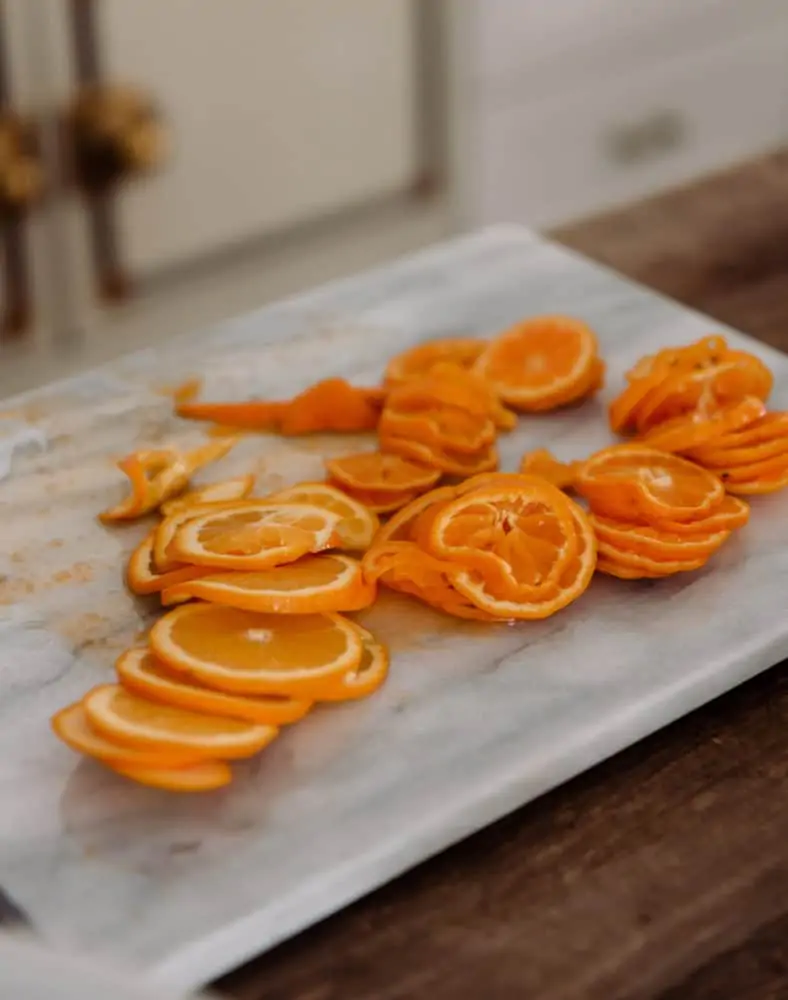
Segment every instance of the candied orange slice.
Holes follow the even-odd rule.
[[[412,540],[411,531],[415,525],[421,513],[456,496],[455,487],[438,487],[413,499],[394,514],[380,529],[375,537],[372,548],[376,548],[389,541],[405,541]]]
[[[230,502],[246,498],[251,492],[254,486],[255,477],[250,474],[210,484],[182,494],[178,497],[161,504],[161,511],[166,516],[187,508],[206,504]]]
[[[355,502],[365,507],[372,515],[387,514],[397,511],[416,497],[419,493],[412,491],[378,491],[353,489],[340,483],[329,483],[330,486],[342,492]]]
[[[194,598],[241,609],[282,614],[306,614],[318,612],[355,611],[368,606],[375,600],[375,589],[364,581],[360,562],[340,553],[304,557],[293,563],[261,571],[212,574],[175,586],[163,594],[164,605]]]
[[[378,429],[379,439],[384,443],[387,437],[411,439],[438,448],[447,447],[459,452],[476,452],[496,441],[496,426],[490,418],[476,418],[460,410],[444,408],[416,414],[402,413],[391,410],[384,410]]]
[[[734,531],[747,524],[750,514],[750,508],[748,502],[727,494],[720,504],[715,507],[711,513],[698,520],[685,522],[663,521],[659,520],[652,522],[653,526],[673,534],[688,535],[704,535],[711,534],[721,531]]]
[[[626,522],[591,514],[589,520],[598,540],[616,548],[638,553],[656,561],[682,560],[689,561],[699,558],[708,558],[730,537],[731,531],[723,529],[715,532],[690,534],[674,533],[661,526],[648,526]]]
[[[238,696],[210,689],[167,669],[146,646],[125,651],[116,662],[116,671],[123,686],[148,700],[207,714],[239,719],[274,726],[279,726],[297,721],[305,716],[312,706],[311,701],[279,695]],[[143,760],[135,760],[141,765],[148,763]],[[161,763],[160,759],[152,761],[153,765]],[[147,751],[138,751],[143,756]],[[129,760],[127,753],[123,759]]]
[[[562,490],[571,488],[578,473],[581,463],[577,462],[564,463],[560,461],[547,449],[538,449],[527,453],[522,457],[519,468],[520,473],[539,477],[545,479],[553,485]]]
[[[111,769],[120,775],[142,785],[168,791],[189,793],[213,791],[229,784],[232,779],[232,771],[224,761],[206,760],[181,769],[151,768],[114,764],[110,765]]]
[[[574,534],[569,560],[561,562],[561,569],[557,577],[549,584],[536,591],[527,592],[521,587],[517,596],[513,598],[511,588],[501,586],[495,578],[487,576],[475,569],[459,571],[454,578],[454,587],[481,610],[499,619],[522,620],[540,620],[551,616],[577,600],[587,589],[593,576],[597,560],[597,543],[594,533],[582,508],[571,500],[567,500],[573,522]]]
[[[185,604],[169,612],[154,625],[150,633],[150,644],[154,654],[170,668],[217,690],[250,694],[282,694],[314,701],[325,687],[334,685],[344,674],[358,666],[362,655],[362,642],[352,623],[335,614],[291,615],[286,616],[247,611],[210,604]]]
[[[689,457],[705,466],[724,468],[729,465],[760,461],[782,453],[788,449],[788,413],[769,413],[738,430],[731,430],[708,444],[694,449],[689,453]]]
[[[145,595],[157,593],[200,576],[207,572],[206,569],[193,566],[177,566],[168,572],[160,573],[155,566],[153,556],[155,531],[149,534],[132,553],[128,563],[126,577],[129,588],[136,594]]]
[[[337,542],[336,529],[341,517],[325,508],[307,504],[271,504],[264,501],[253,503],[246,501],[237,506],[204,512],[180,525],[166,551],[182,562],[219,568],[246,570],[262,570],[293,561],[306,554],[321,551]]]
[[[588,500],[594,512],[630,521],[647,520],[687,521],[702,518],[720,504],[724,496],[724,486],[716,476],[684,458],[639,445],[626,444],[609,447],[598,452],[583,463],[575,484],[576,490]]]
[[[395,455],[376,452],[367,452],[326,460],[325,465],[330,477],[337,482],[353,490],[390,493],[403,493],[429,489],[436,482],[440,475],[438,471],[415,464]]]
[[[554,486],[538,478],[519,477],[516,483],[478,488],[458,496],[440,508],[432,523],[428,547],[432,554],[478,572],[499,591],[513,600],[542,597],[546,588],[556,584],[576,553],[577,539],[576,517],[573,503]]]
[[[767,477],[757,478],[727,484],[726,488],[729,492],[740,495],[765,495],[779,491],[788,486],[788,465],[781,472],[773,474]]]
[[[270,743],[279,734],[276,726],[205,714],[152,702],[116,684],[107,684],[94,688],[85,695],[82,702],[89,724],[107,739],[130,746],[151,750],[191,752],[195,757],[229,759],[251,756]]]
[[[171,552],[171,546],[178,530],[185,523],[204,513],[208,513],[229,509],[234,510],[246,501],[230,501],[205,504],[198,504],[190,505],[166,516],[154,530],[153,535],[153,568],[160,573],[167,573],[182,567],[183,563]]]
[[[707,556],[683,559],[653,559],[646,555],[613,545],[600,539],[597,543],[599,557],[602,561],[601,572],[609,572],[609,566],[621,567],[630,572],[626,578],[635,579],[638,575],[644,577],[662,577],[684,572],[691,572],[703,567],[708,560]]]
[[[417,345],[397,355],[389,361],[385,371],[385,384],[394,385],[423,375],[431,371],[436,365],[447,362],[464,369],[470,369],[487,346],[487,342],[480,338],[466,337],[435,340]]]
[[[425,465],[435,470],[438,477],[441,473],[461,477],[471,476],[497,468],[499,460],[498,451],[492,446],[485,446],[478,451],[471,453],[445,447],[432,446],[419,441],[401,437],[388,436],[381,440],[381,446],[387,452]]]
[[[340,547],[354,551],[361,551],[368,548],[380,526],[380,522],[374,512],[362,502],[355,500],[342,490],[327,483],[302,483],[277,492],[266,497],[266,503],[304,503],[322,507],[341,516],[336,528]]]
[[[626,580],[653,580],[662,579],[674,574],[662,572],[649,572],[645,569],[626,566],[601,556],[598,556],[597,560],[596,571],[603,574]]]
[[[788,449],[782,453],[756,462],[731,465],[723,469],[714,469],[715,473],[720,476],[726,488],[730,488],[737,483],[758,480],[766,480],[781,476],[788,467]]]
[[[578,389],[581,393],[588,384],[588,376],[598,352],[596,337],[587,325],[570,317],[544,316],[526,320],[497,336],[477,361],[474,370],[491,383],[505,404],[524,411],[541,409],[546,400],[570,401]]]
[[[385,681],[388,674],[389,664],[389,655],[385,646],[376,640],[372,633],[356,623],[353,623],[361,639],[363,649],[361,660],[357,667],[343,675],[334,687],[328,687],[322,692],[321,701],[338,701],[355,700],[367,697],[379,689]]]
[[[107,738],[99,733],[90,725],[82,703],[75,703],[63,709],[53,716],[51,721],[52,729],[61,741],[77,752],[109,764],[122,764],[149,768],[186,766],[200,759],[200,755],[188,750],[145,748],[137,748]]]
[[[650,447],[670,452],[686,452],[719,439],[728,432],[744,428],[765,414],[765,406],[762,400],[754,396],[748,396],[738,402],[721,406],[711,411],[701,406],[692,411],[658,425],[642,437],[643,443]]]

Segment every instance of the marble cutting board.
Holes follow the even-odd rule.
[[[200,428],[173,419],[158,386],[201,373],[213,398],[288,394],[331,372],[362,382],[377,378],[388,355],[418,340],[458,333],[492,334],[525,315],[556,311],[579,315],[596,328],[609,369],[603,397],[574,410],[525,420],[502,444],[503,468],[514,468],[523,450],[546,444],[564,458],[579,457],[609,441],[603,410],[631,362],[661,346],[690,341],[720,326],[516,228],[507,226],[448,243],[369,274],[341,282],[6,403],[1,416],[35,431],[36,448],[14,454],[9,474],[0,485],[0,882],[30,914],[38,931],[49,941],[131,966],[169,985],[191,987],[207,981],[361,896],[404,870],[787,656],[788,495],[755,501],[752,522],[700,573],[641,585],[598,577],[582,600],[547,622],[492,626],[453,622],[392,594],[362,619],[392,647],[392,675],[385,689],[366,703],[323,709],[282,736],[262,757],[241,765],[233,788],[203,797],[177,797],[133,786],[61,746],[48,731],[49,714],[111,676],[113,659],[151,622],[156,605],[136,602],[123,590],[121,564],[145,528],[104,529],[94,515],[123,493],[112,459],[142,445],[199,439]],[[321,455],[351,450],[364,442],[337,438],[291,441],[249,437],[211,476],[255,468],[263,488],[321,475]],[[788,408],[788,358],[729,330],[723,332],[767,361],[777,375],[773,406]]]

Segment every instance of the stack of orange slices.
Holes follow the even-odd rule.
[[[378,514],[389,514],[399,509],[433,486],[441,476],[440,472],[396,455],[377,452],[363,452],[325,461],[325,466],[329,477],[328,484],[357,503]]]
[[[493,472],[470,478],[459,486],[439,488],[419,498],[397,513],[381,530],[362,561],[366,579],[409,594],[438,609],[458,617],[486,621],[542,619],[552,615],[578,598],[590,584],[596,561],[595,539],[585,514],[579,506],[542,478]]]
[[[589,519],[598,541],[598,568],[600,572],[626,579],[657,578],[700,569],[726,541],[734,530],[743,526],[749,518],[749,507],[744,501],[728,496],[719,478],[686,459],[638,443],[611,446],[583,461],[572,485],[588,501],[591,511]]]

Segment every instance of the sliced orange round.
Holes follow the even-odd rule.
[[[326,460],[325,465],[332,479],[352,490],[356,490],[389,493],[402,493],[429,489],[440,476],[439,472],[405,460],[397,455],[370,452],[344,456],[340,458]]]
[[[577,600],[587,589],[593,576],[597,560],[597,541],[586,515],[579,505],[569,500],[574,533],[570,559],[563,563],[558,578],[538,591],[529,593],[521,588],[517,596],[513,597],[511,589],[500,585],[496,579],[484,575],[476,570],[460,570],[454,578],[454,586],[481,610],[500,619],[515,620],[540,620],[551,616]]]
[[[175,792],[191,793],[212,791],[230,784],[232,777],[232,771],[224,761],[205,760],[182,769],[144,768],[136,766],[110,764],[111,769],[120,775],[145,786]]]
[[[652,573],[645,570],[623,565],[612,560],[599,556],[597,560],[596,571],[619,579],[630,580],[652,580],[663,579],[674,574],[661,572]]]
[[[576,516],[572,502],[555,487],[541,479],[520,477],[516,484],[485,487],[459,496],[441,508],[432,523],[429,545],[432,554],[479,572],[497,590],[513,599],[542,598],[546,588],[556,584],[575,555],[577,546]]]
[[[302,483],[277,492],[266,497],[267,503],[304,503],[322,507],[341,516],[336,528],[340,547],[354,551],[364,551],[370,544],[381,524],[372,510],[363,503],[355,500],[340,489],[327,483]]]
[[[455,494],[455,487],[438,487],[413,499],[394,514],[380,529],[376,536],[372,547],[375,548],[389,541],[404,541],[411,540],[411,530],[421,513],[433,506],[454,498]]]
[[[84,696],[82,703],[90,725],[109,740],[135,747],[152,750],[191,752],[195,757],[229,759],[251,756],[270,743],[278,734],[277,727],[237,719],[203,714],[150,701],[116,684],[108,684],[94,688]]]
[[[526,453],[521,460],[519,470],[521,474],[537,476],[545,479],[553,485],[562,490],[571,488],[578,473],[581,463],[577,462],[564,463],[555,458],[549,450],[543,448]]]
[[[770,442],[780,438],[788,438],[788,413],[782,412],[773,412],[764,415],[744,428],[734,431],[730,431],[714,442],[714,449],[744,449]]]
[[[788,486],[788,467],[780,473],[771,476],[727,484],[726,489],[731,493],[739,495],[765,495],[780,491]]]
[[[587,500],[596,513],[631,521],[654,520],[687,521],[702,518],[720,504],[724,496],[724,486],[716,476],[684,458],[641,445],[625,444],[606,448],[587,459],[580,468],[575,487]]]
[[[598,352],[596,337],[587,325],[570,317],[544,316],[526,320],[496,337],[476,362],[474,370],[492,384],[505,404],[524,411],[541,409],[545,401],[552,398],[568,401],[576,389],[586,384],[589,371]]]
[[[652,522],[655,527],[679,535],[705,535],[722,531],[733,531],[739,529],[748,523],[750,512],[750,508],[748,502],[727,494],[720,504],[714,508],[713,512],[698,520],[686,522],[660,521]]]
[[[166,516],[189,507],[197,505],[228,502],[246,498],[251,492],[254,487],[255,477],[250,474],[213,483],[191,490],[161,504],[161,511]]]
[[[312,706],[312,702],[279,695],[238,696],[210,689],[167,669],[147,647],[131,649],[123,653],[116,663],[116,671],[123,686],[148,700],[207,714],[239,719],[274,726],[292,723],[304,717]]]
[[[231,501],[225,503],[219,502],[211,504],[194,504],[166,516],[154,530],[153,545],[153,567],[157,572],[162,573],[170,572],[183,566],[183,562],[176,557],[170,549],[178,530],[182,525],[200,515],[226,509],[234,509],[247,501]]]
[[[306,504],[288,504],[252,503],[242,501],[238,507],[206,512],[186,521],[178,527],[167,551],[183,562],[222,569],[261,570],[294,561],[304,555],[331,547],[338,539],[336,532],[341,516],[322,507]]]
[[[788,454],[788,435],[758,444],[749,445],[744,447],[728,447],[715,440],[705,446],[685,452],[685,456],[713,471],[760,462]]]
[[[51,721],[52,729],[58,737],[72,749],[79,753],[108,763],[123,764],[149,768],[187,766],[202,758],[201,755],[188,750],[147,748],[138,748],[106,738],[95,730],[89,722],[82,703],[75,703],[63,709],[53,716]]]
[[[378,435],[382,442],[388,437],[411,439],[438,448],[446,447],[460,452],[473,453],[493,443],[496,436],[496,428],[492,419],[475,417],[459,410],[440,408],[435,410],[414,414],[385,410],[378,425]]]
[[[197,599],[241,609],[281,614],[309,614],[319,612],[358,611],[374,602],[376,589],[364,580],[360,561],[341,554],[304,556],[295,562],[266,570],[250,572],[231,572],[206,575],[197,580],[187,581],[164,592],[162,600],[165,605],[191,599]]]
[[[674,533],[662,528],[630,523],[591,514],[589,520],[598,540],[614,547],[645,556],[655,561],[707,559],[730,537],[730,530],[721,530],[704,534],[686,534]]]
[[[149,534],[132,553],[128,563],[126,577],[129,588],[136,594],[147,595],[156,593],[198,577],[208,571],[203,568],[181,565],[165,573],[159,573],[154,564],[153,554],[155,535],[155,531]]]
[[[397,355],[389,361],[385,373],[385,384],[394,385],[425,374],[440,363],[449,362],[462,368],[471,368],[488,343],[481,338],[467,337],[434,340],[417,345]]]
[[[694,571],[702,567],[708,560],[708,556],[684,559],[653,559],[648,556],[625,549],[598,539],[597,545],[599,557],[604,560],[605,565],[611,564],[623,567],[633,572],[639,572],[644,576],[655,577],[673,575],[677,573]]]
[[[423,463],[436,471],[436,476],[443,474],[463,477],[476,475],[497,468],[499,460],[498,452],[492,445],[486,446],[477,452],[467,453],[448,448],[442,448],[404,437],[388,436],[381,440],[381,446],[388,453],[410,459],[415,462]]]
[[[658,425],[642,438],[643,443],[650,447],[670,452],[686,452],[719,439],[727,433],[747,426],[765,413],[765,404],[756,396],[748,396],[740,401],[710,410],[699,408]]]
[[[363,649],[360,663],[356,668],[344,674],[334,687],[326,687],[320,699],[324,701],[344,701],[365,698],[379,689],[386,680],[389,666],[389,655],[385,646],[376,640],[372,634],[357,623],[353,623],[361,639]]]
[[[350,622],[336,614],[290,615],[286,616],[247,611],[210,604],[185,604],[171,611],[154,624],[149,637],[153,653],[173,670],[185,674],[210,687],[231,692],[253,694],[283,694],[308,700],[318,699],[321,691],[358,666],[363,650],[359,635]]]
[[[715,470],[727,488],[739,482],[746,482],[778,478],[788,469],[788,449],[782,453],[756,462],[750,462],[742,464],[732,464],[723,469]]]
[[[397,511],[416,497],[419,493],[412,491],[400,491],[396,492],[353,489],[342,484],[329,484],[342,492],[346,493],[349,498],[368,509],[370,513],[375,515],[391,513]]]

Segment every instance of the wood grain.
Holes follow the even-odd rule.
[[[788,670],[784,663],[420,867],[380,891],[224,979],[218,988],[238,1000],[443,1000],[533,998],[544,1000],[691,1000],[728,997],[743,999],[788,997]],[[786,350],[788,347],[788,153],[781,153],[642,204],[561,231],[556,237],[590,256]]]

